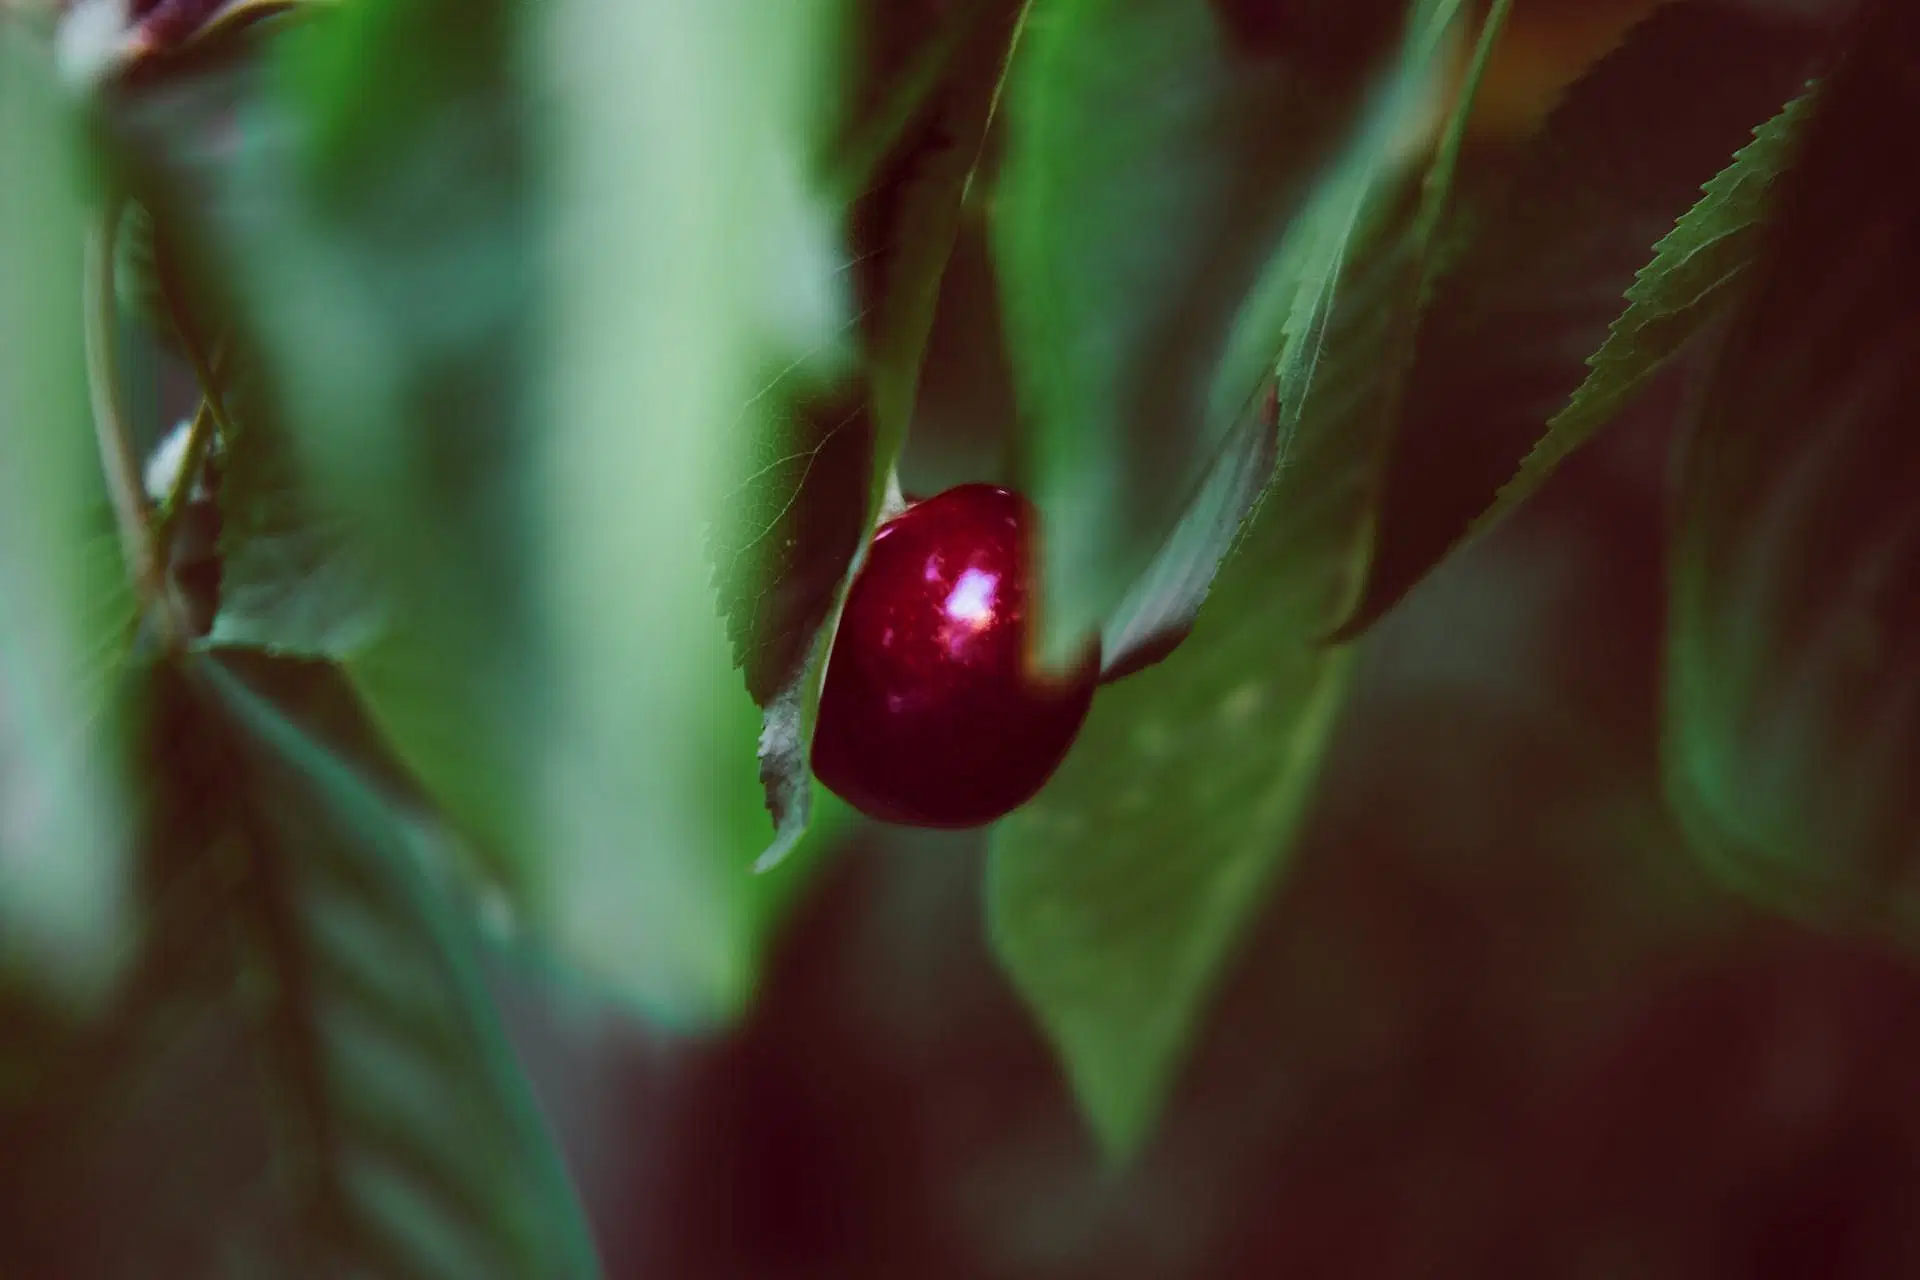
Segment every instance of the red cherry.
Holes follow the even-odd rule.
[[[812,769],[823,784],[867,814],[880,820],[929,827],[967,827],[993,821],[1032,797],[1058,767],[1085,719],[1098,678],[1098,644],[1082,665],[1064,677],[1041,676],[1029,656],[1030,545],[1038,515],[1024,497],[990,485],[970,483],[917,503],[880,528],[851,587],[829,660],[812,751]]]

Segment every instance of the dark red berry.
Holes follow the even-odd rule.
[[[1042,677],[1030,663],[1031,545],[1037,520],[1033,507],[1016,493],[987,484],[961,485],[917,504],[879,529],[849,593],[829,661],[812,751],[813,772],[827,787],[864,812],[881,820],[928,827],[970,827],[998,818],[1035,795],[1063,759],[1086,716],[1098,678],[1098,649],[1068,676]]]

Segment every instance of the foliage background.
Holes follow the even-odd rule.
[[[1673,442],[1707,362],[1696,357],[1667,370],[1632,410],[1492,534],[1441,566],[1367,637],[1302,834],[1202,1023],[1170,1104],[1129,1168],[1108,1168],[1044,1038],[994,962],[985,933],[986,838],[854,828],[778,929],[746,1021],[726,1034],[652,1029],[512,950],[489,950],[489,979],[580,1189],[606,1274],[693,1276],[1798,1275],[1885,1276],[1920,1270],[1920,1106],[1907,1086],[1920,1059],[1915,976],[1886,951],[1786,923],[1741,902],[1690,858],[1661,798],[1659,725]],[[261,1174],[272,1141],[244,1028],[230,1012],[181,1022],[112,1107],[75,1114],[44,1106],[8,1112],[0,1274],[265,1274],[292,1225]],[[1462,180],[1498,163],[1550,94],[1640,9],[1518,3],[1515,30],[1489,76]],[[976,426],[1010,416],[975,409],[917,428],[902,469],[911,489],[1008,467],[1008,441]],[[943,295],[924,400],[982,388],[963,286]],[[1436,492],[1474,471],[1474,448],[1429,458]],[[156,397],[182,413],[190,404],[178,367],[158,366]],[[31,1058],[16,1054],[4,1085],[31,1097]],[[108,1043],[95,1066],[109,1076],[129,1047]],[[38,1011],[7,1009],[24,1045]]]
[[[1230,1277],[1258,1275],[1672,1277],[1890,1276],[1920,1269],[1920,1103],[1908,1085],[1920,1066],[1919,979],[1896,954],[1757,911],[1691,859],[1661,800],[1657,741],[1672,448],[1699,362],[1664,372],[1645,398],[1493,533],[1443,565],[1370,635],[1286,882],[1258,917],[1156,1135],[1124,1177],[1105,1177],[1045,1044],[999,975],[980,927],[983,839],[868,831],[785,929],[756,1012],[729,1044],[675,1051],[582,1011],[556,1017],[539,987],[513,986],[509,1007],[559,1110],[563,1139],[583,1170],[610,1269],[625,1274]],[[1489,163],[1644,5],[1521,4],[1481,91],[1473,149]],[[933,417],[905,465],[922,491],[995,466],[999,442]],[[928,386],[978,391],[978,353],[937,333]],[[965,325],[967,293],[943,300],[942,324]]]
[[[664,1044],[584,1010],[557,1013],[544,987],[510,982],[510,1009],[588,1189],[611,1275],[1017,1277],[1460,1276],[1881,1277],[1920,1266],[1920,1105],[1909,1086],[1920,1061],[1912,970],[1879,948],[1808,932],[1745,905],[1682,853],[1658,798],[1652,702],[1660,638],[1664,445],[1680,396],[1672,382],[1545,487],[1532,508],[1436,574],[1370,640],[1287,886],[1262,912],[1159,1130],[1130,1174],[1108,1181],[1045,1045],[999,976],[979,927],[980,840],[870,833],[830,872],[784,932],[757,1012],[728,1044]]]

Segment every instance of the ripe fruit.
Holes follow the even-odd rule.
[[[868,815],[886,821],[929,827],[964,827],[990,822],[1035,795],[1062,760],[1084,720],[1098,679],[1098,647],[1069,675],[1043,678],[1030,664],[1031,543],[1037,515],[1023,497],[1002,488],[970,483],[918,503],[879,529],[850,591],[829,660],[812,752],[813,771],[826,786]]]

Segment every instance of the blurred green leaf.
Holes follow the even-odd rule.
[[[1431,73],[1458,8],[1448,1],[1430,2],[1415,7],[1396,81],[1363,134],[1321,180],[1244,306],[1216,383],[1236,386],[1271,375],[1275,350],[1283,350],[1294,363],[1312,360],[1318,348],[1294,339],[1318,318],[1330,262],[1338,258],[1354,214],[1355,193],[1374,181],[1381,166],[1404,146],[1403,129],[1428,109],[1424,96],[1438,87]],[[1261,393],[1244,406],[1201,487],[1144,573],[1108,617],[1102,632],[1103,680],[1120,680],[1170,655],[1186,638],[1224,560],[1246,530],[1248,520],[1272,483],[1275,466],[1285,457],[1299,413],[1285,412],[1265,381]],[[1304,363],[1281,373],[1288,385],[1311,374]]]
[[[822,64],[831,6],[796,6],[771,23],[739,2],[701,8],[403,1],[331,11],[278,36],[275,61],[241,66],[233,80],[153,91],[140,137],[170,118],[184,151],[155,163],[208,291],[229,285],[326,518],[335,519],[391,616],[349,669],[383,736],[459,829],[461,842],[531,934],[650,1013],[695,1023],[732,1014],[748,996],[769,897],[745,872],[767,835],[754,769],[755,713],[732,668],[701,542],[738,449],[763,436],[744,406],[764,369],[820,344],[837,323],[829,224],[795,165],[817,126],[806,105]]]
[[[0,1092],[0,1140],[9,1156],[0,1174],[0,1275],[129,1280],[153,1276],[298,1276],[310,1273],[295,1207],[273,1185],[265,1096],[235,978],[243,969],[223,894],[232,892],[216,862],[196,878],[176,880],[144,927],[142,957],[108,1014],[80,1030],[44,1025],[0,996],[8,1087]]]
[[[480,5],[436,35],[435,6],[409,1],[348,9],[283,34],[237,69],[234,113],[244,139],[204,203],[211,277],[230,279],[259,348],[276,418],[286,423],[321,498],[351,533],[380,595],[397,603],[389,625],[349,666],[376,719],[428,788],[474,837],[488,870],[514,896],[530,894],[541,870],[528,855],[537,820],[529,811],[543,671],[528,657],[539,624],[531,598],[532,557],[521,545],[534,519],[524,477],[533,409],[529,365],[535,302],[531,147],[509,67],[514,27],[506,4]],[[173,129],[190,140],[211,131],[183,118]],[[233,191],[250,188],[251,215],[241,218]]]
[[[1043,650],[1061,661],[1102,626],[1159,553],[1206,479],[1232,427],[1248,410],[1273,347],[1222,367],[1257,281],[1390,69],[1407,5],[1400,0],[1364,0],[1339,12],[1337,34],[1359,33],[1357,57],[1327,58],[1330,31],[1255,18],[1250,9],[1183,0],[1123,5],[1102,0],[1043,0],[1030,6],[1007,86],[1005,152],[994,197],[992,227],[1012,364],[1024,419],[1020,481],[1045,514]]]
[[[315,497],[282,427],[266,411],[257,391],[243,382],[228,404],[238,426],[237,438],[223,451],[219,485],[221,577],[218,608],[207,641],[216,645],[244,645],[295,656],[348,660],[375,642],[390,608],[378,595],[373,576],[337,512]]]
[[[830,80],[838,11],[830,0],[767,9],[734,0],[689,14],[680,5],[621,20],[632,28],[613,48],[647,50],[642,65],[600,55],[606,13],[589,4],[561,19],[551,79],[566,86],[590,81],[560,152],[578,165],[558,193],[567,217],[554,231],[567,307],[553,333],[545,392],[553,421],[570,423],[543,466],[550,509],[567,515],[548,524],[548,615],[561,622],[564,716],[546,767],[548,833],[561,854],[557,917],[569,950],[597,975],[628,974],[654,1009],[697,1019],[734,1013],[750,992],[765,920],[760,898],[791,890],[757,888],[743,873],[767,843],[766,805],[753,768],[757,736],[752,703],[741,696],[717,624],[710,635],[695,619],[713,617],[713,600],[695,537],[741,437],[729,431],[759,370],[817,346],[843,320],[830,208],[793,161],[819,150],[821,84]],[[634,547],[672,549],[644,580],[610,594],[605,585],[628,576]],[[639,136],[650,168],[681,175],[672,185],[607,156],[625,154]],[[648,432],[637,441],[630,416],[609,407],[641,405]],[[647,501],[636,503],[632,475],[648,476]],[[650,94],[635,96],[635,76],[659,81]],[[634,227],[655,229],[638,244]]]
[[[1410,352],[1434,229],[1447,197],[1465,109],[1506,12],[1504,3],[1490,12],[1468,82],[1423,184],[1386,155],[1324,191],[1293,250],[1313,266],[1275,375],[1276,399],[1291,451],[1175,659],[1102,692],[1075,749],[1047,789],[995,831],[989,878],[990,925],[998,955],[1054,1040],[1083,1107],[1110,1155],[1127,1157],[1147,1135],[1222,966],[1265,895],[1308,798],[1343,686],[1350,653],[1322,642],[1357,590],[1364,563],[1380,446],[1394,417],[1399,378]]]
[[[408,612],[352,672],[406,761],[501,868],[532,932],[651,1012],[685,1022],[729,1016],[750,994],[758,924],[747,868],[767,837],[755,772],[755,709],[739,688],[709,585],[703,538],[736,448],[763,436],[750,414],[751,378],[772,359],[819,344],[835,320],[829,247],[793,157],[809,150],[803,101],[826,9],[799,5],[747,36],[747,7],[541,5],[526,82],[513,40],[535,11],[419,2],[389,6],[305,49],[321,112],[301,277],[260,280],[301,305],[279,334],[310,451],[391,569]],[[330,260],[362,296],[327,288]],[[396,83],[397,101],[367,95],[366,83]]]
[[[23,24],[0,21],[0,173],[0,300],[0,971],[81,1005],[98,1007],[125,962],[130,924],[129,862],[114,669],[127,656],[135,608],[102,480],[90,418],[82,338],[83,226],[77,129],[56,82],[49,52],[31,41]]]
[[[117,298],[124,313],[141,324],[162,345],[170,350],[178,350],[179,340],[162,283],[163,250],[151,212],[131,200],[122,208],[115,237],[114,281]]]
[[[1801,89],[1823,53],[1809,23],[1732,6],[1682,2],[1660,6],[1569,90],[1486,205],[1470,211],[1470,236],[1450,260],[1427,309],[1383,486],[1378,542],[1364,593],[1343,633],[1356,634],[1389,609],[1468,532],[1587,374],[1586,358],[1601,345],[1651,247],[1692,206],[1703,184],[1751,137],[1751,129]]]
[[[406,788],[385,771],[344,678],[333,665],[228,649],[155,670],[143,707],[142,889],[136,966],[108,1013],[79,1032],[41,1025],[0,992],[0,1147],[0,1274],[114,1279],[153,1276],[587,1276],[597,1271],[583,1222],[479,979],[469,925],[443,901]]]
[[[179,675],[162,671],[155,714],[164,797],[156,817],[156,902],[208,916],[198,932],[236,942],[202,978],[251,1016],[265,1057],[282,1220],[299,1233],[298,1250],[316,1273],[424,1276],[593,1276],[598,1272],[585,1224],[479,979],[470,928],[451,914],[424,872],[422,830],[250,685],[249,679],[324,707],[329,666],[198,656]],[[202,1187],[208,1200],[247,1197],[259,1188]]]
[[[1666,765],[1670,792],[1705,853],[1737,880],[1794,911],[1830,922],[1893,930],[1910,942],[1920,918],[1914,875],[1920,850],[1920,810],[1911,784],[1920,760],[1920,513],[1913,497],[1920,445],[1910,418],[1920,395],[1920,190],[1907,180],[1920,158],[1920,12],[1897,0],[1871,0],[1850,47],[1810,108],[1796,162],[1781,181],[1777,212],[1705,391],[1684,463],[1669,617]]]
[[[1761,223],[1770,208],[1775,181],[1790,162],[1813,95],[1809,89],[1754,132],[1754,140],[1703,188],[1704,195],[1656,246],[1654,259],[1640,271],[1625,295],[1628,307],[1612,324],[1605,344],[1587,361],[1590,371],[1567,405],[1548,424],[1540,440],[1476,525],[1488,526],[1532,494],[1560,462],[1614,416],[1677,354],[1729,306],[1759,243]]]

